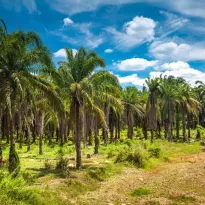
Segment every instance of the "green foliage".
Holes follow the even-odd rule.
[[[20,162],[19,157],[16,151],[11,151],[10,149],[9,156],[9,164],[8,169],[11,174],[12,172],[12,176],[15,177],[19,174],[20,170]]]
[[[88,170],[88,174],[91,178],[96,179],[100,181],[103,181],[116,174],[120,172],[121,171],[121,167],[118,165],[118,166],[111,164],[106,164],[105,166],[99,167],[89,167]]]
[[[150,157],[154,157],[159,158],[161,153],[161,148],[157,147],[150,147],[148,150],[149,154],[150,152]]]
[[[56,169],[60,170],[62,174],[63,178],[64,176],[65,178],[70,176],[69,163],[69,162],[68,158],[66,158],[62,156],[61,156],[59,160],[56,165]]]
[[[47,170],[51,170],[52,169],[52,165],[50,161],[47,159],[46,159],[44,163],[45,169]]]
[[[139,197],[151,194],[151,192],[149,188],[145,187],[142,187],[138,188],[131,193],[131,196],[135,196]]]
[[[10,177],[12,176],[4,175],[3,179],[1,176],[0,181],[0,197],[1,205],[7,205],[20,204],[18,205],[25,203],[23,204],[28,204],[32,205],[41,204],[38,200],[38,193],[36,190],[30,189],[28,187],[26,182],[23,177],[18,177],[14,178]]]
[[[123,150],[118,153],[115,160],[115,163],[123,162],[127,162],[134,165],[139,168],[141,168],[145,167],[146,163],[146,161],[148,158],[148,154],[146,150],[141,146],[136,147],[131,149],[130,148],[126,149]]]

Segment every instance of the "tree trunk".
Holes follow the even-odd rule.
[[[39,125],[38,123],[39,133],[38,133],[39,135],[39,154],[42,155],[43,153],[43,141],[44,127],[44,112],[41,108],[39,111],[38,121]]]
[[[75,117],[75,140],[76,156],[76,168],[78,169],[80,168],[82,164],[81,159],[81,121],[82,121],[80,117],[80,104],[77,98],[78,97],[74,97],[74,101]]]
[[[148,139],[147,130],[147,120],[148,119],[144,118],[143,123],[143,131],[144,139],[147,140]]]
[[[130,110],[129,109],[128,107],[127,114],[127,119],[128,131],[127,136],[128,134],[128,139],[133,139],[133,123],[132,114]]]
[[[117,138],[120,139],[120,130],[121,132],[120,128],[121,130],[120,123],[120,117],[118,116],[117,129]]]
[[[183,133],[183,140],[185,143],[186,139],[186,127],[185,114],[185,110],[186,109],[182,108],[182,119]]]
[[[98,132],[98,126],[97,119],[95,119],[94,133],[95,143],[94,150],[94,154],[98,154],[99,143]]]
[[[180,125],[180,121],[179,112],[179,108],[180,107],[176,106],[176,138],[179,139]]]
[[[9,166],[8,168],[10,173],[15,172],[16,172],[15,176],[16,175],[18,174],[18,170],[19,162],[18,156],[15,149],[15,145],[14,130],[14,121],[12,118],[10,121],[10,130],[11,128],[10,137],[10,143],[9,158]]]
[[[104,110],[106,123],[109,127],[109,106],[106,102],[105,105]],[[108,143],[108,133],[107,129],[103,128],[103,136],[104,144],[107,145]]]
[[[188,137],[190,140],[191,136],[191,119],[189,118],[191,118],[189,114],[188,116]]]
[[[172,141],[172,114],[171,109],[170,100],[168,100],[168,118],[167,127],[167,131],[168,141]]]

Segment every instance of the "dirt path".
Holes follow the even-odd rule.
[[[174,205],[191,204],[196,205],[205,204],[205,153],[198,154],[180,157],[176,159],[169,163],[165,163],[161,164],[158,168],[151,171],[138,170],[134,168],[127,168],[119,175],[109,180],[102,183],[99,189],[82,196],[73,201],[73,204],[77,204],[82,205],[82,204],[95,205],[130,205],[134,204],[151,205]],[[130,195],[132,191],[141,187],[147,187],[151,192],[150,194],[139,197],[134,197]]]

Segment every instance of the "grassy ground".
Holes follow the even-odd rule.
[[[197,156],[196,154],[201,152],[200,142],[182,143],[170,143],[164,140],[156,140],[152,145],[147,141],[136,139],[132,141],[124,139],[122,141],[113,143],[107,146],[101,145],[99,151],[100,155],[92,155],[90,159],[85,156],[93,153],[93,147],[83,148],[83,165],[82,169],[78,171],[73,168],[75,161],[72,159],[74,155],[74,147],[70,142],[61,148],[56,143],[49,147],[45,142],[44,147],[44,155],[38,155],[38,145],[32,144],[30,152],[26,152],[26,145],[22,150],[18,149],[18,153],[21,161],[21,173],[18,178],[14,179],[7,175],[6,167],[0,174],[0,197],[1,205],[19,204],[52,205],[77,204],[110,204],[108,203],[118,204],[127,203],[134,204],[138,201],[142,204],[164,204],[159,200],[154,202],[153,192],[158,198],[164,196],[162,192],[157,192],[155,188],[160,180],[160,189],[164,190],[163,186],[168,182],[172,183],[173,177],[167,182],[166,179],[169,175],[168,173],[170,169],[175,173],[177,169],[172,170],[172,164],[176,168],[179,163],[175,160],[183,156]],[[181,193],[168,197],[168,204],[174,203],[171,205],[195,203],[196,197]],[[155,180],[151,177],[149,181],[145,176],[152,176],[155,172],[159,173],[159,180]],[[8,158],[8,146],[4,145],[4,158]],[[68,166],[66,166],[56,169],[57,163],[66,164],[69,157]],[[145,183],[132,183],[133,179],[144,181],[144,177],[147,179]],[[115,192],[107,193],[108,187],[112,187]],[[173,175],[176,183],[178,175]],[[138,135],[138,129],[134,133]],[[184,170],[185,174],[190,170]],[[122,132],[123,137],[126,131]],[[197,186],[193,188],[197,190]],[[117,196],[123,196],[123,198]]]

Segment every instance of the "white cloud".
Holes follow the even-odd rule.
[[[172,11],[181,13],[186,15],[205,18],[205,1],[203,0],[150,0],[96,0],[91,2],[90,4],[90,0],[80,0],[76,1],[70,0],[45,0],[49,5],[51,8],[59,12],[72,15],[77,13],[96,10],[99,7],[105,5],[117,5],[124,4],[141,2],[151,4],[155,6],[159,6],[160,8],[164,8]]]
[[[134,85],[139,86],[143,86],[144,82],[145,84],[145,79],[141,79],[141,78],[136,75],[138,74],[133,74],[131,75],[122,77],[118,76],[117,76],[119,80],[119,81],[121,84],[128,83],[132,83]]]
[[[160,36],[160,38],[164,38],[176,31],[179,30],[185,26],[189,21],[189,19],[185,18],[169,12],[165,11],[160,11],[160,15],[161,14],[166,17],[166,21],[160,24],[160,27],[158,29],[157,34],[161,35]]]
[[[162,76],[167,76],[182,77],[190,84],[193,86],[194,86],[196,81],[199,80],[203,82],[205,82],[205,72],[202,72],[193,68],[191,68],[189,64],[185,62],[181,61],[176,61],[178,62],[166,63],[160,66],[161,72],[154,72],[156,71],[150,72],[150,77],[154,78],[155,77],[159,77],[162,73]]]
[[[70,18],[65,18],[63,19],[64,25],[65,26],[67,26],[74,23]]]
[[[56,52],[52,54],[54,54],[54,57],[59,58],[66,58],[67,56],[64,48],[61,49]],[[76,55],[77,51],[76,49],[72,49],[73,55]]]
[[[145,70],[147,68],[155,66],[158,62],[159,61],[149,61],[145,59],[141,58],[130,58],[132,59],[127,59],[122,61],[114,62],[113,61],[113,66],[119,69],[119,70],[126,71],[134,71]]]
[[[184,61],[204,60],[205,60],[205,48],[200,47],[198,46],[194,46],[187,44],[175,44],[177,43],[170,41],[172,42],[165,42],[167,43],[161,42],[154,42],[150,47],[149,52],[156,58],[161,60],[174,61],[179,61],[177,60]]]
[[[35,0],[1,0],[1,4],[5,7],[3,8],[14,10],[18,12],[22,9],[22,7],[26,8],[29,12],[30,13],[37,11],[37,6]]]
[[[74,23],[76,24],[72,24],[72,26],[68,28],[66,27],[64,27],[58,30],[52,31],[47,31],[51,34],[60,37],[63,42],[69,43],[73,45],[79,46],[83,46],[82,45],[87,48],[92,49],[96,48],[103,43],[104,40],[102,35],[93,34],[93,33],[91,30],[93,26],[91,23],[84,23],[78,24],[80,23]],[[74,31],[74,36],[72,37],[69,36],[67,32]]]
[[[105,49],[104,52],[107,53],[112,53],[113,51],[113,49]]]
[[[135,47],[135,46],[145,42],[149,42],[153,40],[155,32],[154,29],[156,27],[156,23],[153,19],[142,17],[137,16],[128,22],[123,25],[123,29],[122,31],[118,31],[114,28],[110,27],[105,29],[107,31],[113,35],[113,40],[115,45],[117,49],[123,50],[127,50],[131,48]]]

